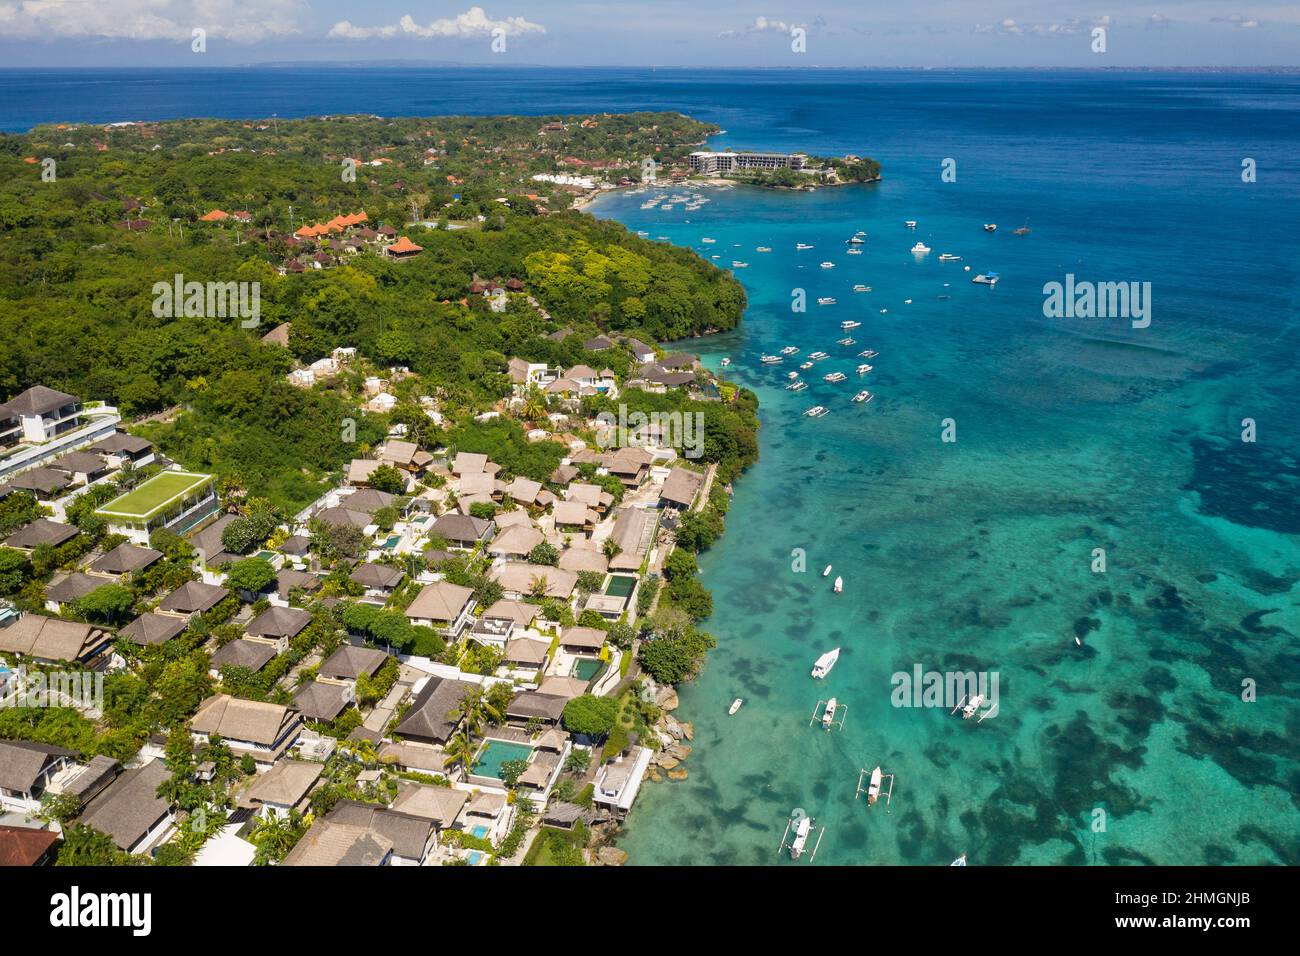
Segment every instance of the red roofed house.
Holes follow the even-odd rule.
[[[405,236],[401,236],[398,240],[385,248],[384,253],[391,258],[400,259],[411,258],[423,251],[422,247],[414,243]]]

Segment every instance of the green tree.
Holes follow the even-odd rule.
[[[64,831],[63,842],[57,853],[56,866],[113,866],[120,865],[126,861],[127,855],[119,850],[108,835],[87,826],[78,824]]]
[[[568,701],[562,712],[562,722],[565,728],[573,733],[591,737],[604,737],[613,727],[617,712],[617,702],[611,698],[583,694]]]
[[[79,599],[75,602],[78,610],[88,618],[109,623],[113,623],[124,619],[133,606],[134,597],[131,591],[122,585],[109,583],[102,585]]]
[[[528,561],[533,564],[549,566],[558,566],[559,552],[550,542],[543,541],[536,545],[528,554]]]
[[[406,489],[406,474],[392,464],[384,463],[375,468],[371,473],[368,482],[369,486],[378,491],[394,494],[401,494]]]
[[[0,594],[12,594],[20,590],[24,583],[31,566],[27,558],[22,552],[10,548],[0,547]]]
[[[248,557],[234,563],[228,569],[225,583],[230,589],[255,595],[261,592],[277,579],[277,574],[271,563],[259,557]]]

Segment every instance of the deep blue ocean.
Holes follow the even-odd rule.
[[[1300,76],[1261,74],[983,71],[335,70],[0,71],[0,127],[12,130],[46,122],[321,114],[556,113],[673,109],[721,125],[717,145],[874,156],[884,167],[882,183],[800,193],[707,187],[702,209],[641,207],[657,193],[610,193],[590,210],[736,269],[751,302],[740,330],[688,344],[762,398],[761,461],[737,484],[726,535],[701,561],[716,607],[708,626],[720,642],[677,713],[695,727],[687,780],[646,787],[620,842],[635,863],[776,863],[785,821],[797,807],[826,828],[816,863],[943,864],[965,852],[972,863],[1300,863],[1300,401],[1300,302]],[[921,671],[997,674],[1000,711],[981,723],[952,717],[945,707],[896,707],[893,674]],[[1083,281],[1151,283],[1151,323],[1044,316],[1044,285],[1070,274]],[[891,806],[868,808],[854,793],[860,770],[878,765],[897,776]],[[843,729],[827,733],[807,723],[818,701],[832,694],[849,707]],[[788,376],[814,349],[828,352],[798,394],[784,389]],[[813,658],[838,645],[843,655],[824,684],[808,677]],[[788,345],[801,351],[774,368],[757,360]],[[820,571],[830,563],[846,581],[837,597]],[[989,269],[1002,277],[993,289],[969,281]],[[860,380],[856,351],[879,351]],[[865,232],[862,255],[848,255],[847,238]],[[944,159],[956,161],[956,182],[940,179]],[[876,397],[864,406],[849,401],[864,386]],[[831,409],[819,420],[801,414],[815,403]],[[1255,161],[1256,182],[1242,181],[1245,159]],[[1256,441],[1242,441],[1243,419],[1253,420]]]

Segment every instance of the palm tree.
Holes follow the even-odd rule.
[[[549,586],[548,578],[544,575],[534,575],[530,578],[529,589],[530,596],[536,599],[540,599],[544,597]]]
[[[524,399],[521,410],[524,417],[529,420],[535,422],[546,415],[547,407],[545,397],[538,387],[534,386],[528,392]]]
[[[114,482],[118,488],[124,492],[132,489],[140,481],[140,475],[134,463],[127,459],[123,463],[114,479]]]
[[[262,817],[250,833],[251,840],[265,856],[275,860],[282,859],[296,843],[298,826],[291,818],[273,817]]]
[[[448,757],[445,767],[449,768],[457,764],[461,765],[468,777],[472,769],[477,749],[471,733],[466,729],[453,736],[446,746]]]

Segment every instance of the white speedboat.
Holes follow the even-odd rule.
[[[747,268],[749,264],[746,262],[736,260],[732,260],[732,267],[737,269],[742,268]]]
[[[905,220],[905,228],[916,228],[917,224],[917,220]]]
[[[859,375],[867,374],[873,370],[873,366],[869,364],[865,363],[858,365],[856,370]]]
[[[812,244],[796,243],[796,250],[808,250],[814,248]]]
[[[811,817],[804,816],[795,824],[793,840],[790,845],[791,858],[796,860],[800,858],[805,850],[808,839],[812,831],[813,822]]]
[[[825,678],[830,672],[838,660],[840,651],[838,647],[821,655],[815,662],[811,673],[813,678]]]
[[[967,866],[967,854],[962,854],[949,865],[952,866]]]
[[[872,291],[870,286],[863,284],[855,284],[853,287],[853,291],[856,293],[863,293]]]
[[[817,301],[819,305],[823,306],[836,304],[836,299],[833,297],[819,297]]]
[[[726,367],[730,365],[731,361],[729,357],[725,357],[721,360],[720,364],[722,367]]]
[[[859,353],[859,356],[863,358],[870,359],[875,357],[879,354],[877,351],[870,349],[866,349]]]
[[[795,380],[799,377],[799,373],[796,371],[792,371],[788,373],[787,378],[791,380]]]
[[[837,576],[834,583],[834,593],[838,594],[843,592],[843,580],[841,576]]]
[[[847,320],[840,323],[841,330],[850,330],[861,326],[861,322],[854,320]]]
[[[851,248],[846,250],[846,254],[853,255],[861,255],[863,250],[856,248]]]
[[[805,370],[809,369],[813,367],[813,361],[806,361],[800,365],[800,370]]]
[[[815,351],[808,356],[809,359],[813,361],[819,361],[828,357],[827,353],[820,351]]]
[[[824,261],[819,264],[822,269],[831,269],[835,267],[835,263],[828,261]]]
[[[712,244],[716,242],[716,239],[707,237],[702,238],[702,242],[706,244]]]
[[[836,371],[823,376],[824,380],[830,383],[838,383],[844,381],[847,377],[844,373]]]
[[[761,364],[777,364],[783,361],[782,357],[778,355],[763,355],[760,359]]]
[[[932,250],[922,242],[918,241],[911,249],[911,253],[918,255],[924,255],[929,253]]]
[[[815,418],[819,418],[828,414],[828,410],[823,406],[817,405],[809,409],[804,413],[806,417]]]
[[[858,403],[867,403],[873,398],[872,394],[867,390],[862,390],[853,397],[853,402]]]
[[[985,284],[991,286],[995,286],[999,280],[999,274],[995,272],[990,272],[976,275],[972,280],[973,283],[980,284]]]
[[[849,239],[847,242],[852,245],[860,245],[865,243],[865,234],[860,232]]]
[[[959,261],[963,257],[948,253],[939,254],[938,260],[941,262],[955,261]]]
[[[868,805],[874,805],[878,800],[880,794],[883,777],[883,772],[881,766],[876,766],[872,771],[867,791],[867,799]]]
[[[728,715],[734,715],[740,709],[743,704],[743,698],[737,698],[732,703],[728,711]]]
[[[790,355],[798,353],[799,349],[793,346],[787,346],[780,350],[781,354],[786,355]]]
[[[827,565],[824,570],[822,576],[825,577],[829,576],[833,566],[831,565]]]
[[[823,711],[821,722],[823,729],[829,731],[833,725],[836,712],[838,708],[838,702],[836,698],[832,697],[827,702]]]
[[[997,223],[985,223],[983,226],[984,231],[989,232],[995,232],[997,228]]]
[[[908,305],[912,304],[913,300],[910,298],[904,300],[904,304],[908,304]]]
[[[772,251],[770,247],[764,246],[758,246],[756,249],[757,252],[762,253],[769,253]]]

